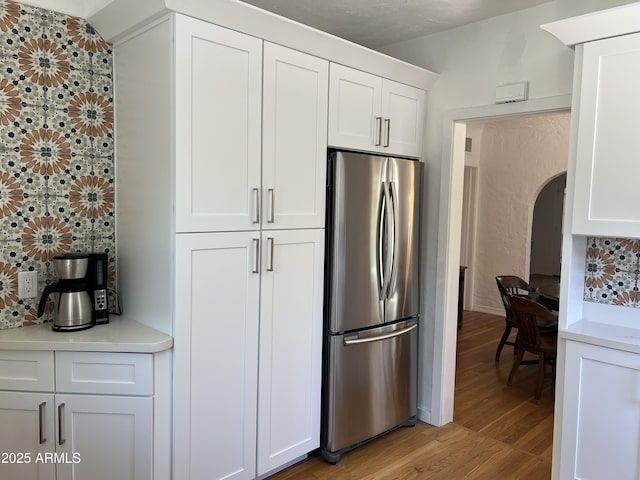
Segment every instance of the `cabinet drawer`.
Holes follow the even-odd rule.
[[[54,354],[50,351],[0,351],[0,390],[44,391],[51,392],[54,390]]]
[[[77,393],[129,395],[152,395],[153,391],[152,370],[152,354],[112,353],[84,352],[56,352],[56,392]]]

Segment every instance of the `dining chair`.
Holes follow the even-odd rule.
[[[557,318],[551,311],[541,304],[528,298],[513,296],[510,300],[511,310],[514,321],[518,327],[518,335],[516,339],[517,347],[517,353],[506,385],[511,386],[514,377],[520,366],[525,352],[529,352],[538,356],[538,370],[534,398],[536,403],[540,403],[546,365],[552,365],[552,377],[555,382],[555,370],[557,351]],[[541,333],[540,324],[549,327],[545,333]]]
[[[496,276],[496,281],[501,298],[505,311],[505,329],[496,350],[495,361],[499,362],[502,349],[506,345],[510,345],[514,346],[514,352],[517,352],[517,346],[516,342],[508,340],[511,330],[518,327],[513,320],[510,303],[510,299],[512,295],[522,295],[527,296],[535,291],[528,283],[518,276],[508,275],[501,276]]]

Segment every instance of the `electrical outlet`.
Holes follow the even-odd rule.
[[[26,299],[33,298],[37,297],[37,282],[38,276],[37,271],[23,271],[18,273],[18,295],[19,299]]]

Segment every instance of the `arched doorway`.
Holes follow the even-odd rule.
[[[564,203],[564,194],[566,182],[566,172],[551,179],[542,187],[535,201],[531,229],[530,272],[530,282],[537,285],[559,281],[561,266],[562,222]]]

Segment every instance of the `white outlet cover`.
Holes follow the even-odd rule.
[[[24,299],[33,298],[37,297],[37,271],[24,271],[18,273],[18,295],[19,299]]]

